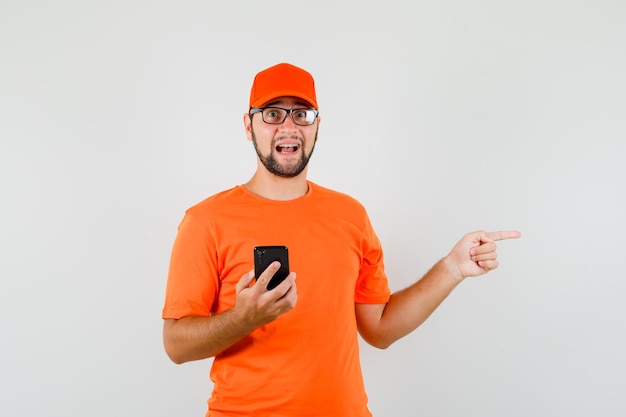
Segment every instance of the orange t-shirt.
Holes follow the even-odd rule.
[[[297,274],[298,301],[294,309],[258,329],[215,357],[210,373],[214,386],[207,416],[270,416],[274,417],[341,416],[370,417],[360,364],[354,303],[386,303],[391,295],[384,270],[381,246],[363,206],[353,198],[309,182],[309,191],[304,197],[288,201],[275,201],[262,198],[239,186],[215,195],[189,209],[181,222],[172,252],[162,318],[181,318],[187,316],[206,316],[229,309],[235,304],[235,285],[253,266],[253,247],[260,245],[286,245],[289,249],[290,269]]]

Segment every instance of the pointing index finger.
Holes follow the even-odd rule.
[[[522,234],[518,231],[513,230],[509,230],[507,231],[499,231],[487,232],[483,235],[491,240],[496,241],[508,239],[520,238]]]

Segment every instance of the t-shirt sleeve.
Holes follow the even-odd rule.
[[[172,250],[162,317],[178,319],[187,316],[209,316],[219,291],[219,280],[217,276],[217,261],[215,241],[205,226],[188,213],[186,213],[179,226]]]
[[[359,303],[374,304],[388,303],[391,293],[384,267],[383,253],[381,244],[372,226],[367,214],[365,214],[365,225],[363,229],[362,252],[362,260],[358,279],[356,285],[355,298],[355,302]]]

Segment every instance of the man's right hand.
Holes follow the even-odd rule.
[[[237,316],[241,317],[242,323],[255,329],[274,320],[281,315],[291,310],[295,307],[297,300],[297,290],[295,282],[296,276],[295,272],[291,272],[283,282],[271,290],[267,290],[267,284],[274,275],[280,269],[280,263],[276,260],[261,274],[253,285],[251,285],[255,278],[254,269],[242,276],[236,286],[236,303],[233,309]]]

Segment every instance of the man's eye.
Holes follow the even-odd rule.
[[[266,116],[272,118],[277,118],[278,116],[278,112],[273,110],[272,111],[268,111],[266,112]]]

